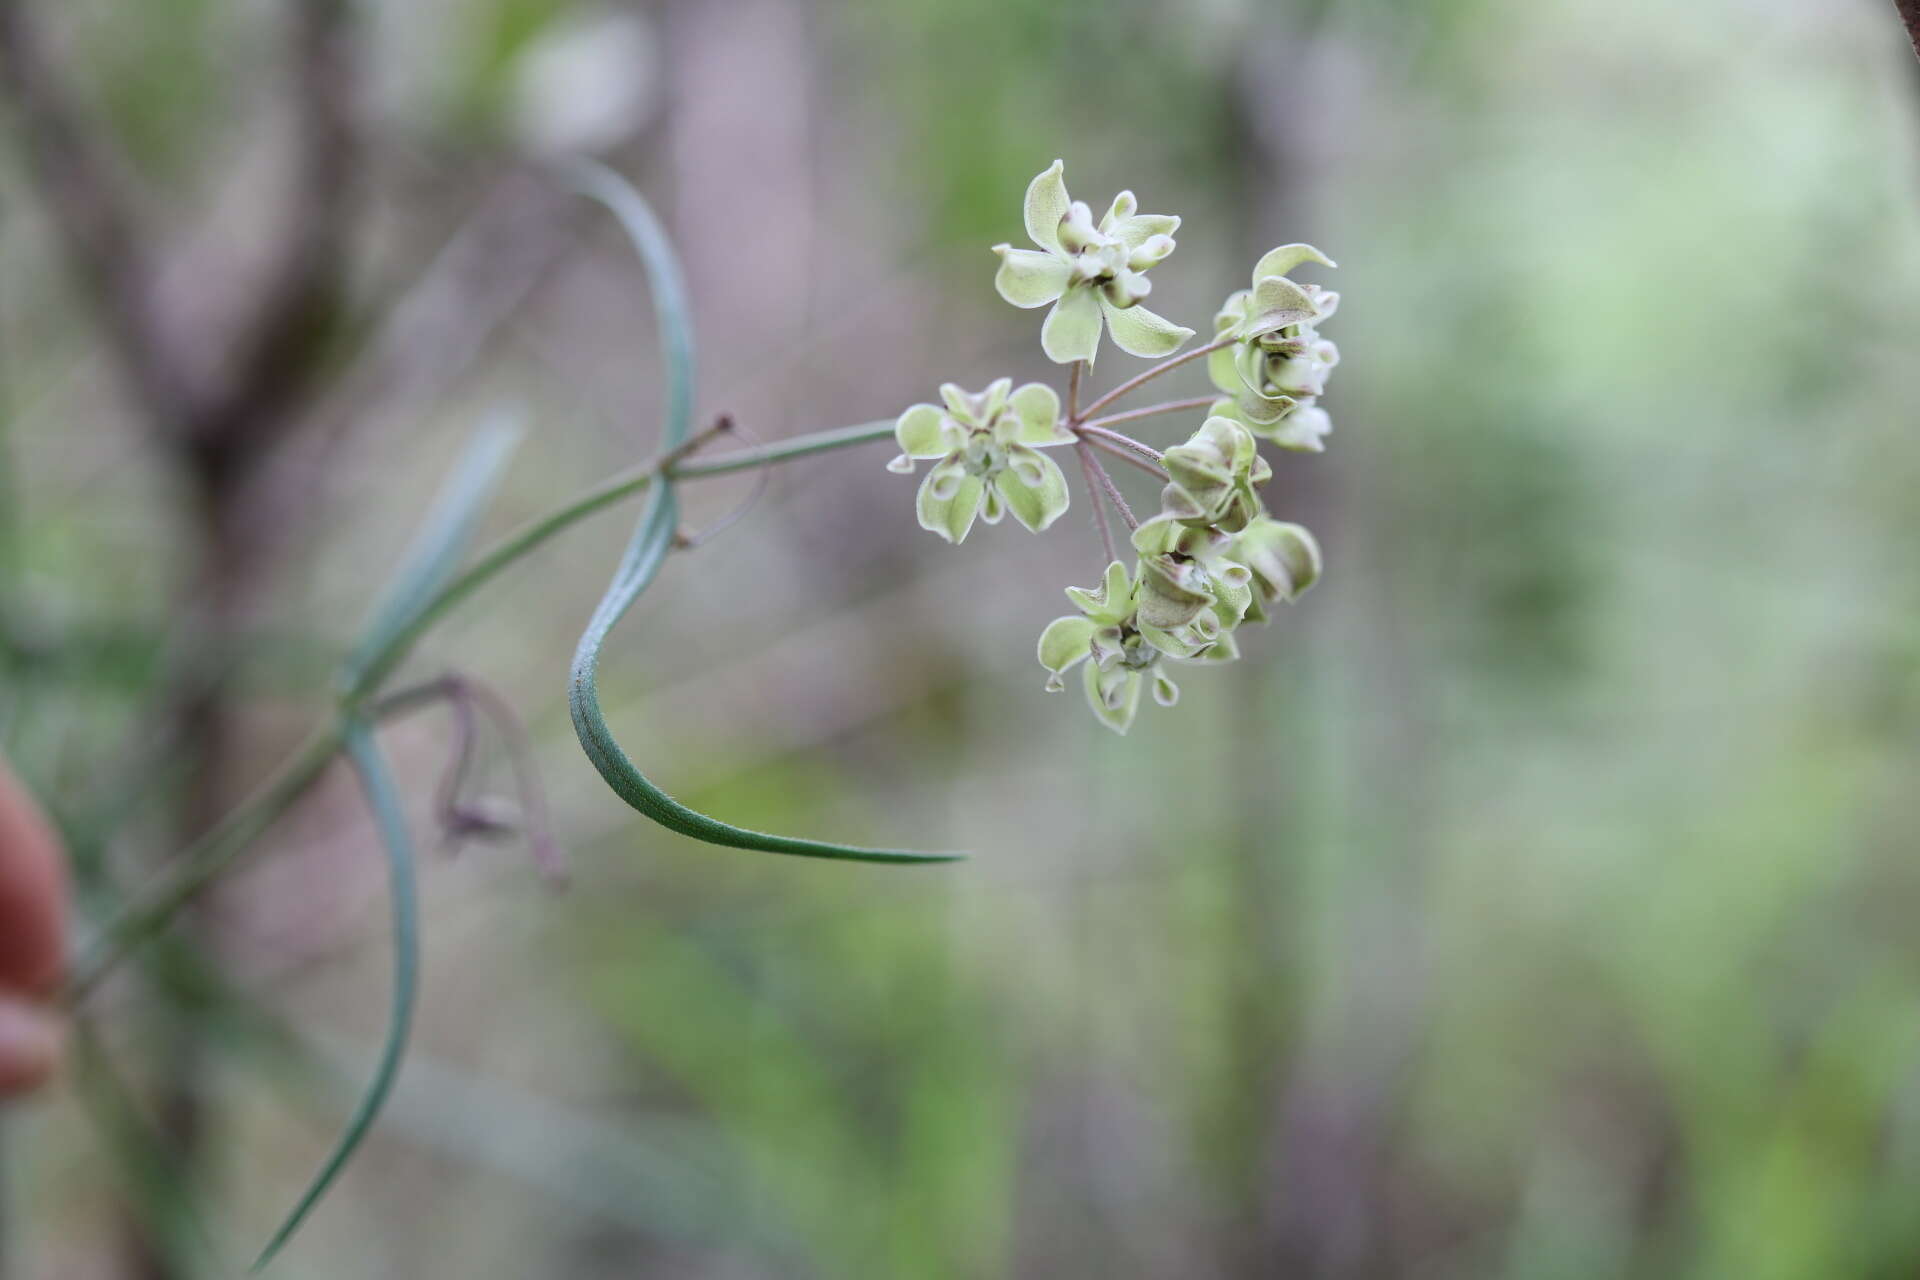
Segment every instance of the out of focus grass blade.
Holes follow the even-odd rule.
[[[522,435],[517,416],[500,410],[476,431],[446,481],[354,648],[341,665],[338,680],[342,689],[365,690],[370,669],[395,650],[394,639],[406,632],[457,567],[480,517]]]
[[[375,1070],[333,1151],[250,1269],[255,1274],[264,1271],[318,1205],[365,1138],[392,1089],[406,1050],[417,992],[419,960],[418,903],[413,852],[398,789],[367,723],[355,716],[347,721],[344,748],[361,782],[381,836],[388,863],[391,901],[394,976],[387,1032]]]

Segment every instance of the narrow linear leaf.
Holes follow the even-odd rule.
[[[339,687],[359,691],[380,673],[374,669],[395,647],[394,640],[409,629],[457,567],[481,514],[503,475],[505,466],[522,435],[516,414],[498,410],[472,437],[445,482],[353,649],[342,663],[338,676]]]
[[[678,833],[716,845],[814,858],[891,863],[951,862],[961,855],[871,849],[758,832],[724,823],[678,802],[642,775],[619,745],[604,718],[597,686],[599,656],[607,636],[657,574],[671,548],[679,517],[677,496],[670,476],[661,474],[614,577],[581,638],[570,673],[569,705],[583,750],[615,794],[646,817]],[[576,189],[605,205],[619,219],[643,261],[656,311],[667,381],[662,452],[667,453],[687,441],[691,427],[695,361],[693,336],[682,273],[668,237],[645,199],[623,179],[603,166],[581,161],[567,170]]]
[[[419,963],[418,902],[413,853],[398,789],[367,722],[351,714],[344,725],[343,747],[358,776],[378,828],[387,860],[391,901],[394,976],[386,1037],[373,1075],[327,1160],[249,1270],[254,1275],[264,1271],[317,1207],[367,1135],[391,1091],[406,1050],[417,992]]]
[[[680,803],[648,780],[632,763],[613,736],[603,714],[597,688],[599,654],[607,635],[653,578],[670,550],[677,519],[677,502],[669,491],[655,505],[635,544],[639,554],[630,557],[581,637],[570,676],[569,705],[583,749],[610,788],[633,808],[664,827],[711,844],[795,856],[865,862],[920,863],[952,861],[961,855],[872,849],[758,832],[724,823]]]

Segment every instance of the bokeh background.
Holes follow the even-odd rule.
[[[501,532],[652,450],[660,385],[643,276],[606,216],[556,193],[542,160],[573,150],[607,157],[661,206],[687,263],[703,347],[700,401],[760,440],[892,416],[945,380],[1046,377],[1036,315],[999,303],[988,245],[1020,238],[1020,192],[1054,156],[1096,209],[1120,186],[1185,219],[1178,253],[1154,274],[1156,309],[1201,329],[1265,247],[1308,239],[1341,261],[1329,452],[1278,456],[1268,504],[1319,533],[1326,580],[1123,740],[1042,684],[1033,638],[1101,564],[1084,499],[1046,536],[982,527],[958,550],[919,530],[884,443],[690,488],[694,528],[745,518],[669,566],[606,653],[607,711],[644,766],[689,802],[751,827],[974,853],[944,869],[832,866],[710,848],[650,826],[606,792],[574,743],[562,690],[573,643],[618,557],[631,512],[607,513],[550,545],[430,635],[408,670],[486,680],[523,716],[573,882],[550,893],[511,838],[425,861],[426,978],[418,1034],[389,1114],[276,1271],[290,1277],[1890,1277],[1920,1274],[1920,357],[1920,74],[1891,5],[1874,0],[657,0],[442,0],[358,5],[333,56],[358,147],[312,174],[300,28],[326,2],[11,0],[15,51],[0,173],[1,743],[71,839],[88,920],[97,923],[326,714],[327,673],[474,426],[505,407],[530,431],[486,527]],[[390,979],[382,862],[351,780],[338,770],[196,912],[88,1007],[76,1068],[52,1096],[3,1117],[8,1278],[232,1275],[311,1177],[374,1058]],[[153,319],[191,382],[233,366],[293,225],[332,276],[237,462],[188,447],[127,359],[99,280],[74,267],[29,110],[38,80],[56,84],[138,216]],[[426,713],[388,731],[426,846],[451,726]],[[484,783],[510,795],[504,739],[490,735]]]

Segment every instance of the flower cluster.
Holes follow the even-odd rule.
[[[1066,590],[1079,612],[1048,624],[1038,642],[1048,690],[1062,689],[1068,672],[1081,666],[1087,699],[1101,722],[1125,734],[1149,684],[1156,702],[1171,707],[1180,696],[1168,664],[1228,662],[1240,656],[1236,633],[1244,622],[1265,622],[1274,603],[1293,599],[1321,574],[1320,549],[1307,529],[1269,516],[1258,493],[1273,473],[1258,447],[1263,439],[1286,449],[1320,451],[1331,422],[1317,402],[1339,354],[1316,328],[1336,310],[1338,294],[1289,278],[1303,264],[1335,265],[1308,244],[1274,248],[1255,265],[1251,287],[1228,296],[1215,321],[1213,344],[1176,356],[1194,333],[1141,306],[1152,288],[1146,273],[1173,253],[1179,217],[1140,213],[1133,193],[1122,191],[1097,223],[1088,205],[1070,199],[1057,159],[1027,189],[1024,225],[1037,250],[998,245],[997,292],[1018,308],[1050,307],[1040,338],[1051,360],[1075,366],[1074,390],[1092,366],[1105,333],[1125,352],[1163,362],[1082,410],[1045,385],[1000,379],[977,394],[942,385],[941,404],[914,404],[895,423],[900,452],[888,468],[910,474],[919,460],[933,462],[916,499],[920,525],[957,544],[980,518],[997,524],[1007,512],[1034,533],[1051,526],[1070,504],[1065,476],[1043,449],[1070,444],[1080,453],[1095,504],[1108,500],[1131,531],[1132,570],[1117,552],[1104,511],[1095,510],[1108,560],[1099,586]],[[1161,453],[1112,429],[1113,423],[1208,405],[1205,397],[1100,417],[1099,409],[1124,392],[1204,354],[1219,397],[1187,440]],[[1110,452],[1164,476],[1158,512],[1138,523],[1098,458]]]
[[[1296,597],[1319,577],[1320,549],[1306,528],[1269,517],[1255,492],[1272,474],[1247,426],[1224,416],[1210,417],[1188,442],[1164,454],[1168,477],[1159,514],[1139,525],[1131,540],[1138,559],[1131,575],[1118,559],[1108,565],[1102,586],[1090,592],[1070,587],[1067,593],[1082,613],[1056,619],[1043,631],[1038,648],[1039,662],[1050,671],[1048,689],[1061,689],[1065,672],[1085,661],[1085,691],[1095,714],[1113,730],[1127,732],[1138,706],[1140,690],[1151,673],[1156,702],[1171,707],[1179,691],[1163,666],[1166,661],[1226,662],[1240,656],[1235,631],[1243,621],[1266,621],[1268,604]]]

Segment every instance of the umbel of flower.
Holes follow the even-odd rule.
[[[1083,682],[1089,705],[1102,723],[1124,735],[1136,715],[1143,687],[1151,678],[1154,700],[1163,706],[1173,706],[1180,692],[1163,667],[1166,659],[1193,659],[1209,655],[1219,640],[1218,624],[1211,612],[1201,612],[1186,624],[1170,628],[1157,627],[1142,617],[1137,600],[1138,579],[1130,577],[1121,561],[1110,563],[1100,586],[1091,590],[1067,588],[1067,596],[1082,612],[1053,620],[1039,637],[1038,660],[1051,673],[1045,686],[1050,692],[1064,688],[1064,673],[1085,662]]]
[[[1230,418],[1210,417],[1188,441],[1162,455],[1170,480],[1162,495],[1162,512],[1136,529],[1132,541],[1141,558],[1137,603],[1141,618],[1164,628],[1189,624],[1204,612],[1210,612],[1221,634],[1207,657],[1225,662],[1239,655],[1231,634],[1252,604],[1251,571],[1233,557],[1234,536],[1263,513],[1256,489],[1270,480],[1271,472],[1248,428]]]
[[[1193,330],[1174,324],[1140,305],[1152,287],[1144,274],[1174,251],[1178,216],[1139,214],[1134,193],[1122,190],[1096,226],[1087,204],[1070,200],[1063,178],[1063,161],[1057,160],[1030,183],[1025,200],[1025,226],[1038,251],[1018,249],[1004,243],[993,247],[1002,259],[994,284],[1003,298],[1019,308],[1053,307],[1042,328],[1042,348],[1055,363],[1094,362],[1104,326],[1123,350],[1140,357],[1157,358],[1171,354],[1193,336]]]
[[[1331,429],[1330,417],[1315,403],[1340,355],[1334,344],[1318,336],[1317,325],[1336,312],[1339,294],[1289,279],[1287,273],[1306,262],[1335,265],[1311,245],[1293,244],[1271,250],[1254,266],[1252,288],[1232,294],[1214,320],[1216,337],[1236,340],[1210,354],[1208,365],[1213,384],[1232,398],[1232,412],[1262,436],[1287,449],[1321,451],[1323,438]]]
[[[1074,436],[1060,425],[1058,393],[1043,384],[1029,383],[1013,391],[1011,379],[1001,378],[980,393],[968,393],[950,382],[939,389],[945,407],[921,403],[907,409],[896,422],[896,439],[903,452],[887,465],[893,472],[911,474],[916,460],[938,460],[921,483],[916,503],[919,524],[956,544],[963,540],[978,516],[996,524],[1009,510],[1017,521],[1034,533],[1045,529],[1067,509],[1069,502],[1066,480],[1056,462],[1036,450],[1074,442]]]

